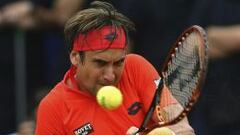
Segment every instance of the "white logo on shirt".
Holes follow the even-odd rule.
[[[77,129],[75,130],[74,131],[75,135],[87,135],[93,132],[94,131],[92,125],[90,123],[86,123],[88,124],[85,124]]]

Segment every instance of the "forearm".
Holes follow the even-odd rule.
[[[191,126],[189,124],[187,118],[184,118],[183,120],[178,123],[174,125],[168,126],[168,128],[169,128],[177,135],[195,135],[195,133]]]
[[[177,135],[195,135],[193,128],[191,127],[188,121],[187,117],[186,117],[179,122],[173,125],[168,126],[168,128],[169,128]],[[183,109],[181,105],[179,104],[173,104],[171,105],[170,105],[166,107],[164,107],[164,110],[166,110],[166,112],[171,112],[171,116],[177,116]]]

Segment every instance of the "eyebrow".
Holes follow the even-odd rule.
[[[103,59],[95,58],[91,61],[96,62],[102,62],[107,63],[109,62]]]
[[[91,61],[96,62],[101,62],[108,63],[111,62],[100,58],[95,58]],[[117,63],[125,60],[125,56],[123,57],[118,60],[113,62],[113,63]]]

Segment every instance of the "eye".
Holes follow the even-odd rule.
[[[108,64],[106,63],[108,62],[101,60],[94,60],[94,62],[97,66],[98,67],[102,67]]]
[[[115,67],[116,66],[122,66],[124,62],[125,59],[124,58],[116,62],[114,62]]]

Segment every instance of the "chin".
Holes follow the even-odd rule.
[[[98,91],[94,91],[96,90],[90,92],[90,94],[94,96],[96,96]]]
[[[104,86],[99,86],[97,87],[92,90],[92,94],[96,95],[100,88]]]

